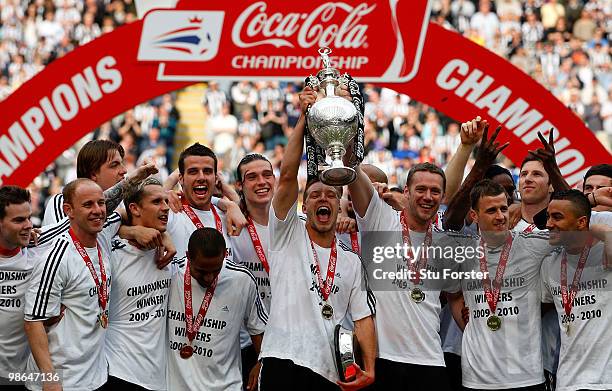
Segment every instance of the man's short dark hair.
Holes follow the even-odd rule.
[[[499,165],[495,164],[493,164],[488,167],[485,173],[484,178],[489,179],[493,179],[495,176],[500,175],[507,175],[512,181],[514,184],[514,178],[509,170]]]
[[[557,200],[565,200],[570,201],[573,207],[576,216],[578,217],[587,216],[587,222],[590,222],[591,212],[591,206],[589,201],[587,197],[580,191],[575,189],[566,190],[554,191],[551,195],[550,201]]]
[[[188,255],[191,260],[199,256],[208,258],[217,257],[226,253],[226,243],[222,234],[213,228],[207,227],[195,230],[190,236],[188,244]]]
[[[3,219],[6,215],[6,209],[9,205],[14,204],[18,205],[31,202],[31,196],[29,191],[20,187],[7,185],[0,187],[0,219]]]
[[[601,165],[596,165],[591,167],[586,173],[584,177],[583,188],[584,190],[584,184],[586,181],[588,177],[595,175],[599,175],[607,177],[611,179],[612,179],[612,164],[599,164]]]
[[[544,164],[543,160],[538,157],[531,154],[528,154],[523,160],[520,166],[521,172],[524,165],[529,162],[534,161],[540,162],[543,166]]]
[[[308,192],[311,186],[317,183],[322,183],[322,181],[317,177],[313,177],[309,179],[308,180],[305,186],[303,196],[303,202],[305,202],[308,196]],[[332,186],[336,191],[339,200],[342,198],[343,191],[341,187]]]
[[[180,174],[184,176],[185,166],[184,160],[190,156],[196,156],[211,157],[214,161],[214,172],[217,173],[217,158],[214,152],[208,147],[198,143],[195,143],[182,151],[179,157],[178,164]]]
[[[476,183],[476,184],[472,189],[470,193],[470,202],[472,210],[477,210],[480,199],[487,196],[493,197],[502,194],[507,195],[505,189],[499,184],[489,179],[485,179]]]
[[[127,223],[131,226],[133,217],[129,207],[130,203],[135,203],[139,206],[145,193],[145,187],[149,185],[153,185],[162,186],[162,184],[159,180],[154,177],[148,177],[143,181],[135,186],[133,185],[128,188],[125,193],[124,200],[125,209],[127,217]]]
[[[113,151],[118,151],[122,159],[125,157],[125,152],[122,146],[114,141],[106,140],[93,140],[86,143],[81,149],[77,157],[77,178],[90,178],[100,170],[103,165],[108,161]]]
[[[86,178],[78,178],[65,185],[62,192],[63,196],[63,203],[66,203],[72,205],[74,195],[78,187],[83,184],[88,183],[93,183],[97,185],[93,180]]]
[[[446,186],[446,178],[445,174],[443,170],[437,166],[428,162],[420,163],[414,166],[410,169],[406,179],[406,187],[409,187],[414,176],[418,172],[427,172],[439,175],[443,178],[443,186],[442,190],[444,193]]]

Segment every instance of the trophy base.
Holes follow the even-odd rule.
[[[323,170],[320,174],[320,178],[323,183],[327,185],[334,186],[342,186],[347,185],[351,183],[356,180],[356,174],[355,170],[349,167],[332,167]]]
[[[341,381],[345,382],[349,382],[354,380],[356,376],[356,371],[353,365],[357,362],[356,339],[352,331],[345,329],[339,324],[335,326],[334,335],[334,347],[337,371]]]

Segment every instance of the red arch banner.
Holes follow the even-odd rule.
[[[294,4],[279,0],[262,1],[236,0],[231,5],[209,4],[199,1],[181,1],[174,10],[152,10],[144,19],[122,27],[79,48],[49,65],[0,104],[0,183],[26,186],[63,151],[105,121],[141,102],[199,81],[220,78],[240,79],[247,78],[285,80],[301,80],[322,67],[316,51],[320,45],[333,48],[332,65],[350,73],[358,80],[375,82],[411,96],[458,120],[464,120],[480,115],[494,124],[501,123],[505,128],[500,137],[512,142],[505,154],[518,165],[528,150],[538,147],[537,131],[546,133],[554,127],[558,162],[564,175],[570,184],[578,183],[589,166],[611,160],[610,154],[576,116],[538,83],[502,58],[455,33],[428,22],[429,5],[427,0],[391,0],[387,3],[370,0],[337,2],[319,0]]]

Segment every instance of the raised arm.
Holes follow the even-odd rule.
[[[547,142],[542,134],[538,131],[538,137],[543,146],[534,151],[529,151],[530,154],[541,159],[544,167],[549,176],[549,178],[554,190],[558,191],[561,190],[568,190],[571,188],[562,175],[556,161],[553,134],[553,129],[550,129],[549,134],[549,139]]]
[[[468,176],[457,193],[449,203],[448,207],[444,214],[443,229],[459,230],[463,227],[465,218],[470,208],[470,203],[469,196],[471,191],[475,184],[483,178],[487,169],[495,160],[498,154],[510,144],[508,142],[501,146],[495,141],[501,129],[501,125],[497,128],[491,139],[487,140],[488,134],[488,123],[484,120],[483,125],[484,129],[481,144],[477,154],[476,161]]]
[[[461,143],[453,155],[447,166],[445,171],[446,181],[445,196],[447,200],[452,199],[458,190],[462,182],[466,166],[470,156],[474,149],[476,144],[482,137],[484,127],[479,125],[482,117],[478,116],[470,122],[462,123],[460,133]]]
[[[365,216],[366,212],[374,193],[374,187],[366,174],[361,169],[359,165],[354,167],[357,177],[355,181],[348,185],[348,188],[350,193],[354,211],[361,217]]]
[[[303,151],[305,123],[305,114],[309,105],[314,104],[317,96],[315,91],[309,87],[305,87],[300,94],[300,105],[302,113],[296,125],[292,134],[290,135],[281,166],[281,171],[276,191],[273,200],[273,207],[277,218],[281,220],[285,219],[289,210],[297,200],[299,189],[298,181],[297,177]]]
[[[138,184],[148,177],[157,173],[158,169],[154,163],[149,163],[139,167],[131,174],[104,192],[106,203],[106,209],[109,214],[115,210],[122,201],[126,190],[131,187]]]

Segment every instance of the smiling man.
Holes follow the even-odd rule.
[[[121,239],[113,240],[111,263],[113,275],[113,287],[110,298],[109,326],[105,340],[105,350],[109,366],[109,379],[104,389],[147,390],[166,390],[167,341],[163,337],[166,333],[166,317],[167,301],[174,265],[169,265],[159,269],[156,264],[160,249],[145,249],[133,242]],[[154,229],[162,233],[166,231],[169,209],[167,195],[159,181],[154,178],[148,178],[140,185],[129,190],[124,200],[127,217],[127,224]]]
[[[217,178],[217,157],[211,149],[198,143],[196,143],[185,149],[180,155],[178,163],[179,169],[179,180],[183,193],[183,210],[178,213],[170,212],[167,229],[170,236],[177,249],[177,264],[183,268],[186,260],[187,244],[192,233],[198,228],[211,227],[216,229],[224,235],[227,244],[226,259],[233,260],[233,253],[231,244],[226,234],[227,230],[225,214],[212,204],[211,200],[214,191]],[[239,208],[234,203],[228,202],[228,207]]]
[[[233,263],[225,258],[226,246],[224,236],[213,228],[205,227],[194,231],[189,239],[187,266],[176,273],[172,278],[167,316],[168,328],[167,344],[169,347],[168,364],[168,390],[219,391],[241,391],[243,382],[240,370],[240,353],[239,332],[244,323],[258,354],[265,325],[268,318],[260,299],[254,277],[245,267]],[[252,378],[255,383],[261,366],[257,364],[252,370]]]
[[[65,186],[63,191],[65,212],[70,222],[70,230],[59,235],[48,245],[41,261],[35,267],[25,299],[25,328],[32,352],[27,363],[28,371],[55,374],[61,378],[60,382],[43,384],[39,382],[27,382],[28,389],[37,390],[94,390],[106,383],[108,371],[104,350],[105,331],[108,326],[108,302],[111,279],[110,256],[112,238],[120,228],[121,218],[115,212],[107,221],[105,198],[99,185],[89,179],[78,179]]]
[[[367,253],[363,254],[368,270],[375,279],[378,266],[386,272],[410,272],[406,277],[400,277],[372,282],[372,288],[376,291],[377,304],[376,327],[379,349],[376,364],[377,379],[374,386],[376,390],[403,389],[426,390],[430,389],[447,390],[449,386],[439,333],[441,304],[439,298],[442,291],[454,293],[460,290],[459,282],[448,279],[421,279],[421,270],[443,273],[444,269],[456,268],[454,261],[433,255],[429,250],[433,245],[443,248],[447,246],[454,248],[462,244],[463,237],[450,235],[435,229],[433,225],[444,193],[446,181],[444,172],[432,163],[416,164],[409,172],[404,189],[407,205],[398,213],[381,198],[360,165],[356,167],[357,180],[349,185],[349,189],[358,224],[364,243],[363,248],[404,246],[412,249],[410,253],[387,258],[378,264],[372,262]]]
[[[548,173],[544,167],[542,160],[536,157],[529,156],[522,161],[519,177],[519,191],[521,195],[521,219],[514,228],[515,231],[522,232],[535,232],[539,231],[534,222],[534,216],[547,207],[552,188]]]
[[[266,308],[270,308],[271,296],[271,290],[269,276],[268,252],[269,242],[268,220],[270,207],[275,188],[276,180],[271,164],[265,156],[255,153],[244,155],[236,168],[237,180],[240,195],[241,209],[247,218],[247,227],[241,231],[240,236],[230,236],[235,260],[248,268],[255,277],[260,297]],[[245,388],[249,385],[248,376],[251,368],[257,360],[256,351],[247,332],[243,327],[241,334],[242,362],[243,380]]]
[[[31,275],[35,260],[31,255],[32,251],[26,248],[32,231],[30,194],[27,190],[13,186],[2,186],[0,190],[0,301],[4,304],[0,305],[0,384],[7,385],[10,373],[16,373],[25,371],[28,349],[27,338],[23,329],[24,304],[24,297]]]
[[[90,179],[97,183],[104,191],[111,188],[123,180],[127,172],[123,160],[125,153],[122,146],[110,140],[93,140],[86,143],[79,151],[77,158],[77,177]],[[43,226],[60,222],[66,216],[63,210],[63,194],[59,193],[51,197],[48,201],[45,210],[42,224]]]
[[[590,226],[591,207],[586,197],[577,190],[554,192],[548,208],[547,228],[550,232],[550,243],[561,247],[549,255],[542,264],[541,276],[543,284],[542,300],[547,303],[553,303],[558,317],[558,323],[561,329],[561,341],[557,379],[557,389],[562,391],[579,390],[597,390],[612,389],[612,327],[612,312],[610,306],[612,299],[612,269],[602,267],[607,248],[607,258],[611,257],[612,228],[605,225]]]
[[[487,273],[486,277],[465,278],[461,282],[465,304],[469,309],[469,321],[465,327],[462,344],[462,370],[463,386],[467,389],[507,389],[544,390],[544,381],[540,340],[541,319],[539,298],[540,268],[542,260],[551,250],[546,233],[523,233],[509,230],[509,214],[507,193],[500,184],[487,179],[477,183],[470,192],[470,216],[479,227],[480,239],[474,243],[478,250],[477,255],[465,261],[461,266],[461,271]]]

